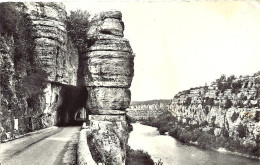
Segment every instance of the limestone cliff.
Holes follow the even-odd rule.
[[[131,84],[134,70],[133,67],[133,62],[134,56],[128,40],[123,38],[123,34],[124,26],[122,20],[122,14],[118,11],[109,11],[107,12],[103,12],[95,16],[90,23],[88,34],[89,45],[85,59],[85,64],[86,68],[84,69],[85,83],[88,88],[88,94],[87,105],[92,114],[90,117],[90,128],[92,131],[90,137],[89,144],[95,148],[92,152],[97,151],[95,158],[100,158],[95,160],[100,163],[119,165],[125,164],[126,150],[126,146],[128,138],[127,126],[125,109],[128,108],[131,100],[131,94],[129,88]]]
[[[169,111],[171,107],[171,100],[154,100],[150,101],[136,102],[131,103],[130,107],[127,110],[127,114],[131,119],[136,120],[148,120],[148,119],[152,120],[155,118],[156,118],[164,112],[167,111]]]
[[[53,125],[56,121],[56,111],[61,101],[60,92],[64,85],[76,85],[78,65],[78,56],[73,45],[67,35],[66,24],[66,20],[67,14],[63,5],[59,3],[49,3],[31,2],[29,3],[1,3],[1,20],[0,29],[1,55],[0,59],[1,79],[1,105],[0,114],[1,120],[0,124],[1,130],[1,136],[4,141],[9,135],[14,136]]]
[[[35,46],[35,53],[40,62],[43,66],[44,70],[48,73],[47,81],[49,81],[45,90],[45,100],[46,104],[45,106],[44,113],[48,113],[51,114],[56,111],[60,103],[60,91],[63,85],[61,84],[71,85],[75,86],[77,81],[78,59],[78,55],[72,43],[67,34],[66,25],[67,14],[65,10],[65,6],[61,3],[55,3],[49,2],[45,3],[37,2],[29,2],[25,4],[26,8],[25,12],[29,15],[34,31],[33,35]],[[55,119],[55,114],[53,114],[53,115]]]
[[[12,130],[12,120],[11,118],[12,114],[11,110],[17,108],[17,105],[18,101],[16,95],[14,77],[14,71],[15,73],[14,65],[13,61],[11,57],[10,50],[13,43],[13,39],[10,37],[6,37],[0,36],[0,67],[1,71],[0,73],[1,79],[0,84],[1,82],[1,91],[0,95],[1,103],[1,108],[0,112],[1,120],[0,127],[2,127],[1,134],[3,130],[4,132],[3,128],[8,132]],[[8,110],[3,110],[5,109],[10,109]]]
[[[1,88],[0,131],[1,141],[32,131],[54,125],[77,122],[77,116],[82,121],[86,121],[88,116],[91,132],[88,138],[89,145],[93,148],[92,153],[97,163],[114,164],[125,164],[128,135],[128,124],[126,120],[126,110],[129,106],[131,99],[130,87],[134,73],[134,55],[128,40],[123,37],[124,26],[121,11],[110,11],[97,14],[89,23],[89,13],[77,11],[68,16],[63,5],[58,3],[27,2],[29,3],[0,3],[0,50]]]
[[[44,68],[49,74],[48,81],[53,82],[58,82],[63,84],[76,85],[76,76],[78,59],[77,54],[72,53],[70,45],[67,34],[66,25],[66,20],[67,14],[64,5],[61,3],[53,3],[49,2],[45,3],[35,2],[31,2],[29,3],[25,3],[26,8],[25,12],[29,14],[29,18],[31,19],[33,28],[35,30],[33,35],[35,44],[35,51],[37,56],[42,64],[44,64]]]
[[[77,11],[68,16],[63,5],[58,3],[27,2],[29,3],[0,3],[0,46],[1,91],[0,128],[1,141],[10,138],[32,131],[54,125],[77,122],[77,116],[89,117],[91,133],[89,139],[89,145],[94,147],[93,156],[97,150],[99,156],[94,156],[96,163],[115,164],[125,164],[126,148],[128,137],[128,124],[126,120],[126,110],[129,106],[131,99],[131,94],[129,88],[131,84],[134,70],[133,66],[134,55],[128,40],[123,37],[124,26],[121,11],[110,11],[97,14],[89,23],[89,13]],[[83,121],[87,121],[87,118],[79,118]]]
[[[211,132],[215,137],[226,136],[239,141],[240,145],[245,147],[252,146],[257,147],[260,134],[260,124],[259,120],[260,110],[260,74],[259,72],[251,76],[241,76],[238,78],[231,76],[227,78],[224,76],[214,82],[209,86],[200,87],[180,92],[172,98],[172,114],[182,123],[192,126],[198,125],[204,132]]]

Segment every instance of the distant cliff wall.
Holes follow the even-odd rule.
[[[134,103],[133,105],[133,102],[127,110],[127,114],[131,119],[136,120],[146,120],[151,119],[151,120],[157,117],[166,111],[170,111],[171,105],[171,101],[169,100],[155,100],[151,101],[147,101]]]
[[[209,86],[194,88],[180,92],[172,98],[172,107],[171,111],[181,124],[192,126],[198,126],[204,132],[208,132],[216,137],[224,136],[226,138],[231,138],[239,143],[242,147],[256,147],[259,145],[260,127],[260,76],[260,72],[259,72],[251,76],[240,76],[238,79],[233,76],[228,77],[222,76]]]

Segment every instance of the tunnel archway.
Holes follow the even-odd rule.
[[[75,113],[74,118],[75,121],[86,121],[88,119],[88,115],[86,110],[84,107],[80,109]]]
[[[87,90],[85,87],[81,87],[64,85],[61,89],[59,98],[60,102],[60,104],[58,108],[57,107],[56,118],[56,125],[60,126],[73,125],[81,125],[83,122],[88,120],[87,116],[89,115],[87,109],[86,105],[87,95]],[[77,115],[81,115],[77,120]]]

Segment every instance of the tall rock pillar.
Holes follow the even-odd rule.
[[[108,164],[118,165],[125,164],[126,148],[128,137],[128,126],[126,120],[126,114],[125,109],[128,108],[131,100],[131,94],[129,88],[131,84],[134,71],[134,65],[133,61],[134,57],[131,47],[128,40],[124,39],[123,36],[124,25],[122,21],[122,14],[118,11],[109,11],[107,12],[103,12],[95,16],[90,23],[88,34],[89,44],[87,49],[88,49],[85,60],[85,74],[84,72],[86,86],[88,87],[88,95],[87,104],[92,114],[89,116],[91,132],[89,139],[90,146],[94,147],[94,153],[96,161]]]

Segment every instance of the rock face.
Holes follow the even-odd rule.
[[[15,48],[20,36],[16,34],[17,32],[4,31],[0,27],[0,49],[1,55],[0,59],[1,79],[1,90],[0,94],[1,99],[0,118],[1,118],[0,125],[0,132],[1,140],[5,140],[9,134],[13,137],[17,135],[51,126],[56,123],[56,112],[62,99],[60,97],[60,92],[64,85],[76,85],[78,64],[78,56],[73,45],[67,36],[66,24],[65,24],[67,15],[64,6],[60,3],[52,3],[31,2],[27,3],[12,3],[6,4],[2,3],[1,6],[5,8],[9,7],[8,10],[12,10],[13,15],[9,16],[17,21],[21,21],[25,15],[27,20],[29,20],[30,24],[24,24],[24,26],[31,26],[26,28],[31,29],[30,34],[32,37],[29,42],[32,43],[34,59],[39,66],[35,68],[43,69],[45,71],[49,74],[45,81],[48,81],[46,89],[42,89],[41,94],[33,94],[34,92],[32,88],[38,83],[40,78],[29,74],[28,70],[26,70],[31,63],[29,62],[27,52],[21,52],[23,61],[18,67],[17,60],[17,56],[15,60]],[[25,85],[30,86],[30,91],[26,91]],[[37,91],[41,90],[37,85]],[[28,39],[21,41],[28,42]],[[27,33],[23,35],[27,37]]]
[[[98,163],[100,161],[106,164],[124,164],[126,155],[125,154],[126,149],[126,145],[128,138],[128,125],[125,120],[125,116],[123,115],[91,115],[90,118],[91,123],[90,125],[91,131],[92,129],[91,134],[89,137],[90,146],[94,144],[95,149],[98,153],[100,160],[97,160]]]
[[[46,103],[44,113],[52,114],[52,124],[56,123],[56,111],[60,104],[60,91],[64,84],[69,85],[76,85],[77,79],[78,60],[78,56],[70,40],[68,40],[67,32],[66,27],[66,20],[67,14],[65,10],[65,6],[61,3],[55,3],[49,2],[45,3],[37,2],[29,2],[24,4],[27,8],[26,12],[31,20],[34,31],[33,35],[35,44],[35,52],[38,59],[40,63],[44,65],[44,70],[49,74],[47,79],[49,82],[45,91],[45,99]]]
[[[237,78],[229,78],[226,80],[218,80],[212,83],[211,86],[200,87],[180,92],[176,95],[174,97],[172,101],[172,114],[179,119],[178,120],[190,125],[205,125],[201,128],[205,131],[213,130],[215,136],[220,136],[223,129],[228,131],[229,137],[233,137],[235,139],[239,139],[240,143],[245,146],[250,145],[256,146],[260,135],[260,124],[259,120],[260,108],[260,97],[259,93],[260,89],[260,76],[259,72],[252,76],[248,76]]]
[[[9,9],[3,12],[6,17],[11,16],[20,23],[18,24],[12,19],[7,19],[6,26],[15,25],[18,29],[11,27],[6,30],[0,23],[0,62],[1,90],[0,97],[1,101],[0,116],[0,132],[1,140],[6,140],[7,135],[11,137],[57,124],[75,121],[77,117],[89,115],[91,133],[89,139],[90,146],[94,146],[93,151],[98,151],[97,163],[101,163],[117,165],[125,164],[126,148],[128,137],[128,124],[126,121],[126,108],[128,108],[131,100],[130,88],[134,71],[134,57],[129,41],[123,38],[124,25],[122,21],[122,14],[118,11],[103,12],[95,16],[89,24],[86,50],[81,52],[86,52],[82,65],[78,66],[79,48],[74,46],[75,42],[70,40],[67,34],[66,20],[67,18],[65,9],[61,3],[41,2],[29,2],[27,3],[20,3],[0,4],[1,9]],[[82,82],[82,72],[84,72],[84,83],[77,84],[77,76]],[[24,32],[18,32],[21,28]],[[26,20],[26,24],[22,23]],[[17,45],[14,43],[22,43]],[[79,77],[77,73],[81,74]]]
[[[138,102],[134,104],[131,104],[129,108],[127,110],[127,114],[131,119],[136,120],[146,120],[150,119],[152,120],[156,118],[164,112],[169,111],[170,111],[171,107],[171,100],[156,100],[154,101],[150,101]]]
[[[99,110],[110,110],[108,109],[117,110],[122,110],[127,109],[131,100],[131,94],[129,89],[119,88],[113,88],[101,87],[97,87],[95,88],[91,88],[88,93],[89,95],[88,97],[92,99],[88,100],[88,106],[92,111],[92,113],[98,113]]]
[[[122,38],[124,27],[121,18],[121,13],[118,11],[110,11],[108,12],[103,12],[93,18],[90,24],[88,35],[90,43],[87,54],[86,53],[85,83],[88,88],[89,97],[88,95],[87,104],[93,115],[90,116],[90,127],[92,131],[90,145],[94,144],[100,158],[99,162],[117,165],[125,164],[126,145],[128,137],[127,128],[127,124],[125,118],[125,113],[121,113],[130,105],[131,95],[129,88],[130,87],[133,75],[133,59],[134,57],[129,43],[126,39]]]
[[[49,75],[48,80],[52,82],[58,82],[64,84],[76,85],[77,70],[78,60],[77,54],[72,54],[69,45],[70,44],[68,40],[66,27],[65,23],[66,19],[66,13],[64,5],[60,3],[55,3],[47,2],[49,3],[33,2],[28,3],[24,3],[27,8],[26,12],[28,13],[35,31],[34,36],[35,44],[35,50],[38,57],[41,63],[45,65],[45,69]]]
[[[12,120],[11,118],[12,114],[11,110],[6,111],[5,109],[11,109],[18,108],[15,106],[18,102],[16,95],[14,80],[13,76],[15,71],[13,61],[11,57],[11,53],[10,49],[11,49],[13,43],[13,39],[9,37],[0,36],[0,70],[1,68],[0,74],[1,94],[0,92],[1,107],[0,114],[2,122],[0,122],[0,128],[1,126],[0,135],[2,135],[6,132],[10,132],[12,129]],[[1,137],[1,139],[3,138],[5,137]]]

